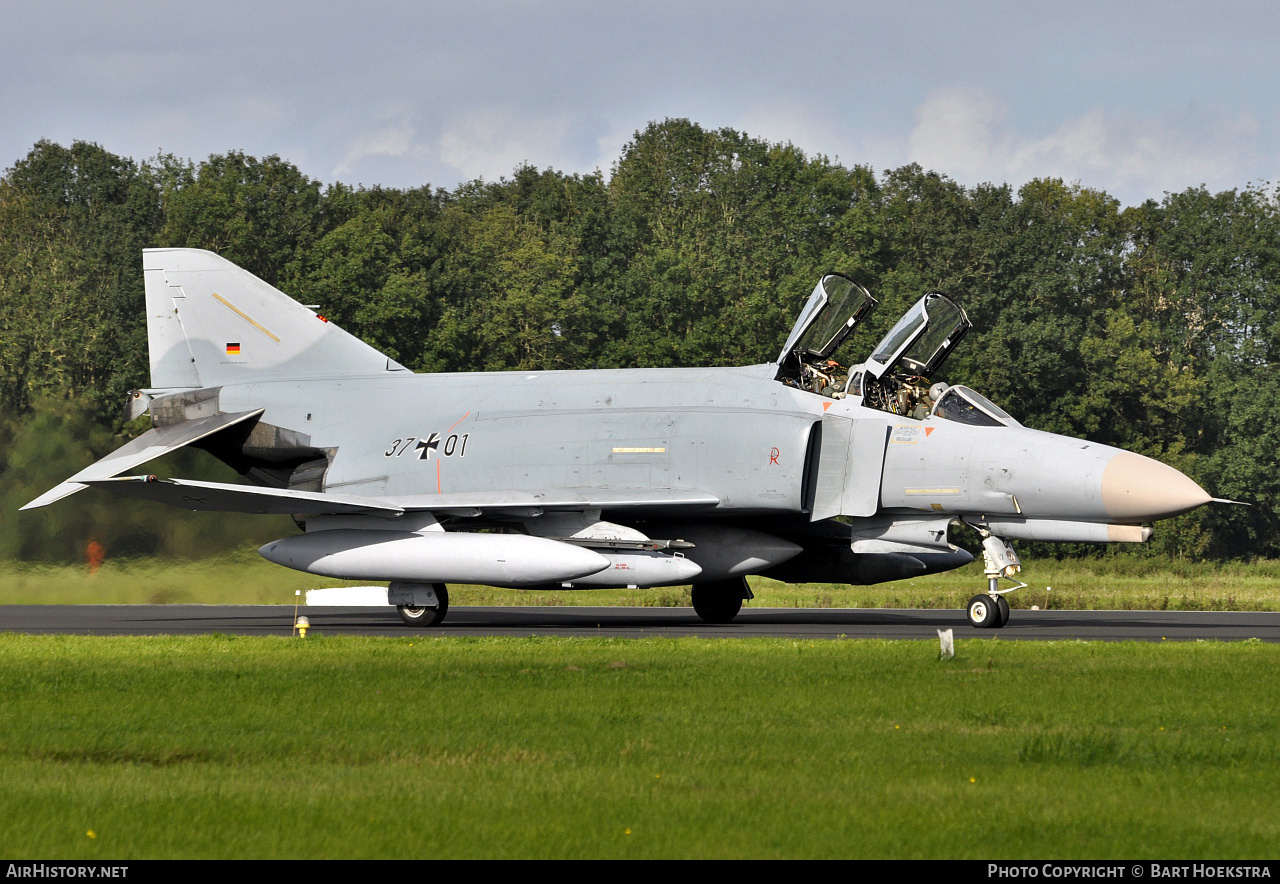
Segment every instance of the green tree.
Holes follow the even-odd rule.
[[[546,234],[534,225],[521,221],[510,205],[496,205],[472,219],[462,206],[447,210],[447,221],[460,226],[459,247],[447,254],[440,284],[444,303],[438,322],[430,331],[420,367],[429,370],[551,369],[577,367],[590,346],[589,300],[573,286],[576,273],[571,247],[554,234]]]
[[[159,194],[150,168],[116,156],[91,143],[77,142],[67,148],[42,140],[0,180],[0,386],[0,406],[23,410],[36,397],[59,393],[86,396],[99,416],[118,411],[128,389],[145,383],[148,368],[140,251],[151,244],[161,222]]]
[[[292,263],[332,229],[348,219],[346,192],[340,190],[333,200],[326,201],[320,183],[305,176],[294,165],[272,155],[260,160],[235,151],[210,157],[195,170],[194,177],[172,176],[164,193],[165,223],[158,240],[165,246],[204,248],[215,252],[274,285],[293,275]]]
[[[609,245],[614,255],[614,283],[601,289],[619,320],[614,336],[601,353],[605,365],[699,365],[772,359],[819,274],[826,269],[854,271],[866,276],[879,269],[880,245],[869,224],[875,192],[874,178],[866,169],[843,170],[821,158],[810,160],[792,145],[773,145],[729,129],[708,131],[684,119],[651,124],[625,147],[608,187],[614,213]]]
[[[1280,484],[1275,471],[1274,439],[1269,412],[1280,378],[1280,214],[1275,192],[1256,189],[1211,194],[1203,188],[1195,188],[1145,204],[1133,213],[1134,247],[1129,260],[1135,298],[1161,331],[1160,347],[1203,380],[1203,393],[1190,406],[1188,446],[1199,455],[1190,473],[1215,494],[1251,502],[1252,508],[1212,507],[1192,514],[1212,540],[1208,551],[1217,556],[1280,555],[1280,534],[1277,530]]]

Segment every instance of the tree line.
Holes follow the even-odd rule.
[[[637,132],[608,174],[571,175],[522,165],[498,182],[472,181],[454,188],[370,188],[315,181],[281,157],[228,152],[197,163],[164,154],[144,161],[114,155],[96,144],[39,142],[0,178],[0,556],[53,560],[79,555],[91,533],[116,552],[192,552],[233,545],[258,530],[233,517],[210,516],[177,537],[171,511],[118,504],[95,491],[52,511],[15,515],[20,505],[142,428],[120,423],[126,392],[149,382],[141,249],[158,246],[207,248],[246,268],[416,371],[512,370],[756,363],[773,359],[819,275],[834,270],[861,280],[882,303],[843,354],[856,362],[907,306],[927,291],[945,291],[965,307],[975,328],[940,374],[975,387],[1027,425],[1127,448],[1179,467],[1217,496],[1249,501],[1253,507],[1209,507],[1162,525],[1144,554],[1229,559],[1279,556],[1277,429],[1267,409],[1280,390],[1280,215],[1276,190],[1262,184],[1216,194],[1197,187],[1127,208],[1105,192],[1053,179],[967,187],[913,164],[878,173],[737,132],[670,118]],[[1079,546],[1058,552],[1096,556],[1098,550]]]

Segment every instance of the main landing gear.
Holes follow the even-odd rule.
[[[691,587],[692,603],[695,612],[703,621],[713,624],[726,624],[732,621],[740,611],[743,600],[752,599],[753,595],[745,577],[695,584]]]
[[[1000,595],[993,596],[986,593],[973,596],[968,605],[967,612],[968,619],[971,625],[977,628],[1001,628],[1007,623],[1010,615],[1010,608],[1008,602]]]
[[[439,625],[445,618],[449,605],[447,586],[441,583],[423,584],[393,582],[388,590],[388,602],[395,605],[403,622],[407,625],[418,627],[429,627]]]
[[[966,610],[968,621],[974,628],[1003,628],[1010,618],[1010,608],[1004,594],[1027,586],[1013,579],[1013,575],[1021,572],[1021,564],[1011,544],[1006,540],[980,529],[983,538],[984,572],[988,581],[988,592],[974,596],[969,602]],[[999,582],[1003,577],[1016,585],[1003,589],[999,589]]]

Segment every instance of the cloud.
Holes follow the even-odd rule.
[[[1262,158],[1262,128],[1251,114],[1202,109],[1188,105],[1146,115],[1093,109],[1063,122],[1051,132],[1036,136],[1017,132],[1008,107],[987,92],[952,88],[933,92],[920,106],[906,148],[910,161],[947,174],[964,183],[1005,182],[1018,186],[1033,178],[1056,177],[1100,188],[1129,203],[1203,184],[1215,189],[1243,186],[1250,168],[1256,168]]]
[[[610,169],[624,144],[650,121],[685,116],[708,128],[729,127],[853,164],[892,168],[914,160],[971,184],[1054,175],[1108,190],[1129,203],[1203,182],[1217,190],[1271,175],[1280,163],[1280,92],[1265,87],[1280,71],[1275,45],[1280,25],[1255,5],[1194,3],[1120,4],[1089,0],[1060,8],[997,0],[978,13],[965,5],[932,0],[913,4],[830,3],[825,0],[619,4],[494,0],[475,2],[376,0],[299,16],[296,4],[217,0],[176,11],[150,0],[124,4],[59,0],[51,4],[10,4],[0,36],[0,168],[27,152],[38,138],[95,140],[116,153],[145,158],[158,149],[194,159],[238,148],[257,155],[280,154],[314,177],[399,187],[452,186],[478,176],[497,180],[525,161],[571,173]]]
[[[446,125],[438,140],[438,157],[467,180],[478,178],[493,181],[508,176],[521,164],[528,163],[538,168],[551,167],[567,172],[585,171],[584,167],[598,162],[604,154],[597,124],[566,113],[527,114],[514,109],[494,108],[487,110],[464,113]]]
[[[340,177],[354,170],[360,161],[370,157],[384,156],[389,157],[403,157],[414,149],[413,140],[414,130],[407,126],[388,126],[374,131],[358,135],[339,164],[333,169],[334,177]]]
[[[737,125],[749,135],[777,143],[791,143],[811,155],[822,154],[833,160],[841,160],[851,165],[861,160],[857,144],[851,137],[843,120],[836,119],[821,110],[782,100],[757,102],[741,115]]]

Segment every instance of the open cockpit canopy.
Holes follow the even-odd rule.
[[[877,302],[866,289],[844,276],[837,274],[826,274],[819,282],[806,303],[776,361],[780,365],[797,358],[801,360],[812,358],[829,359],[856,327],[874,308]]]
[[[865,367],[868,375],[875,378],[883,378],[886,374],[925,378],[930,377],[947,357],[972,326],[963,309],[948,297],[938,293],[930,293],[923,297],[907,311],[875,348]]]
[[[926,294],[907,311],[876,346],[860,371],[855,371],[848,385],[850,395],[860,396],[867,407],[920,419],[930,416],[935,397],[930,392],[930,379],[972,326],[964,310],[947,296],[935,292]]]
[[[845,276],[832,273],[823,276],[811,294],[776,360],[779,367],[777,378],[785,383],[819,392],[832,386],[832,357],[859,324],[875,307],[877,302],[866,289]]]
[[[831,273],[823,276],[805,304],[778,357],[776,377],[780,382],[831,398],[862,397],[868,407],[921,418],[929,414],[933,403],[927,394],[928,378],[937,370],[972,326],[964,310],[947,296],[934,292],[921,297],[899,320],[873,350],[870,357],[850,374],[833,356],[858,325],[877,305],[876,299],[863,287],[843,275]]]
[[[829,358],[848,337],[857,325],[878,303],[866,289],[841,274],[827,274],[819,281],[791,332],[778,359],[779,364],[793,353],[820,358]]]

